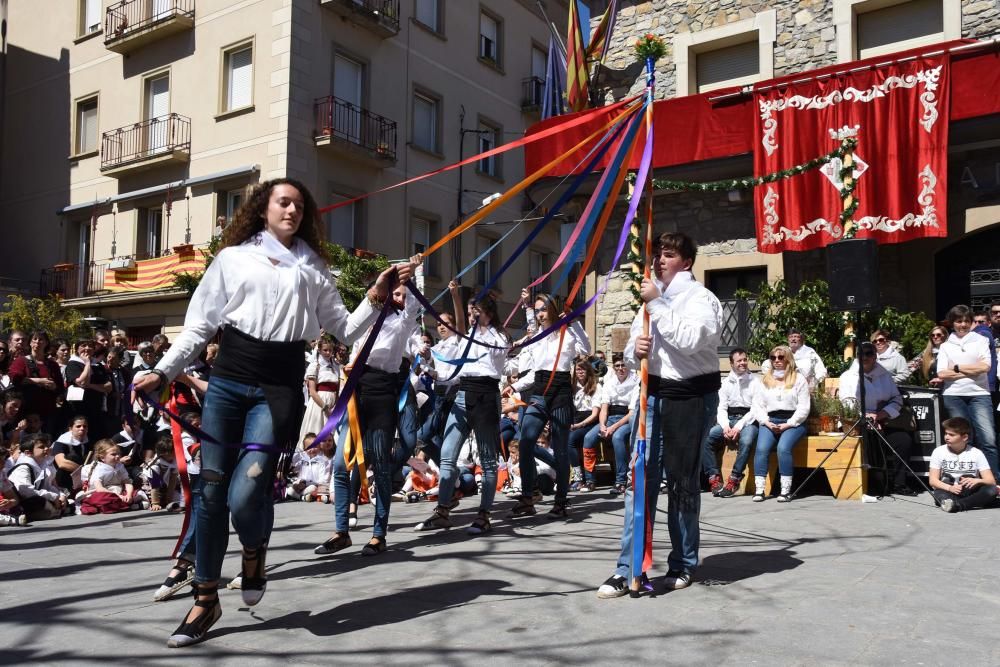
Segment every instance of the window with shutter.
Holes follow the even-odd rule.
[[[433,152],[438,152],[437,128],[438,122],[438,101],[419,93],[414,95],[413,108],[413,142],[415,146]]]
[[[478,148],[480,153],[486,152],[495,148],[499,145],[502,135],[502,129],[486,122],[480,121],[478,128],[479,132],[478,137]],[[500,156],[493,155],[479,160],[477,164],[477,169],[480,173],[499,178],[501,175],[501,167]]]
[[[755,77],[760,73],[759,46],[756,33],[751,33],[752,41],[702,52],[696,54],[695,61],[697,91],[700,93],[723,87],[746,83],[746,77]]]
[[[335,209],[327,214],[327,237],[331,243],[337,244],[344,248],[354,248],[358,246],[357,231],[361,225],[362,202],[356,202]],[[350,194],[334,192],[331,199],[336,202],[352,198]]]
[[[252,59],[252,46],[232,51],[227,54],[227,83],[226,112],[252,105],[253,66]]]
[[[895,5],[861,13],[856,16],[857,34],[857,58],[866,58],[944,40],[944,14],[942,0],[910,0]]]
[[[101,0],[82,0],[80,11],[81,24],[79,32],[80,35],[87,35],[101,30]]]
[[[500,26],[496,19],[484,13],[480,13],[480,36],[479,57],[493,62],[499,64],[500,60],[499,52]]]
[[[73,152],[80,154],[92,152],[97,150],[98,130],[97,116],[98,108],[98,101],[96,97],[86,100],[77,103],[76,132],[76,139]]]
[[[416,0],[415,16],[416,20],[425,26],[436,32],[441,32],[439,24],[439,15],[438,0]]]

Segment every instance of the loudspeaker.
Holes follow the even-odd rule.
[[[827,245],[827,271],[831,303],[834,308],[839,310],[858,311],[878,307],[878,267],[877,244],[874,239],[847,239]]]

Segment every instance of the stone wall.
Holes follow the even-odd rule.
[[[641,91],[644,85],[641,66],[634,62],[633,45],[637,38],[650,32],[664,38],[668,45],[668,54],[657,63],[656,97],[660,99],[677,95],[672,39],[675,34],[700,31],[751,18],[761,11],[772,9],[776,12],[777,32],[774,47],[774,77],[801,72],[837,63],[836,29],[833,22],[833,3],[828,0],[776,0],[770,3],[759,0],[712,0],[705,2],[682,0],[621,0],[613,41],[599,79],[600,86],[606,99],[618,99]],[[962,37],[984,37],[1000,31],[1000,4],[995,0],[962,0]],[[598,15],[591,20],[595,26]]]

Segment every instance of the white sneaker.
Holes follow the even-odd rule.
[[[5,514],[0,514],[0,526],[9,526],[18,525],[18,519],[13,516]]]
[[[616,574],[610,577],[598,588],[597,595],[598,599],[611,599],[621,597],[629,593],[629,585],[625,578]]]
[[[29,520],[27,514],[23,513],[17,517],[18,525],[23,526],[28,526]]]
[[[950,498],[942,499],[940,506],[942,510],[947,513],[953,513],[957,511],[957,508],[954,500]]]
[[[237,574],[226,586],[226,588],[232,590],[242,590],[242,576]]]

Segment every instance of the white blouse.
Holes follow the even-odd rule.
[[[440,341],[432,347],[432,361],[435,375],[435,385],[441,387],[453,385],[458,382],[458,376],[451,379],[455,366],[446,363],[434,357],[433,353],[435,353],[444,359],[451,360],[456,358],[460,355],[462,340],[459,336],[452,335],[447,338]]]
[[[305,378],[315,380],[317,384],[328,383],[339,383],[341,369],[340,365],[332,359],[328,361],[319,356],[308,365]]]
[[[576,356],[585,355],[590,355],[591,349],[589,338],[578,320],[574,320],[567,328],[563,341],[562,349],[559,353],[558,365],[556,365],[556,353],[559,347],[560,334],[559,330],[554,331],[546,337],[525,349],[529,354],[530,368],[520,368],[521,360],[519,356],[519,368],[521,372],[528,371],[513,384],[515,391],[522,391],[531,387],[534,381],[535,371],[552,371],[554,367],[556,371],[571,371]]]
[[[574,408],[574,412],[592,412],[593,408],[599,406],[598,400],[601,394],[599,388],[592,394],[586,393],[585,388],[581,386],[577,388],[573,398]]]
[[[758,423],[763,424],[770,421],[767,413],[787,410],[794,411],[793,416],[786,421],[792,426],[802,425],[808,417],[810,406],[810,399],[808,382],[803,374],[797,373],[796,379],[791,389],[786,388],[783,381],[770,388],[761,380],[753,394],[753,402],[752,411]]]
[[[364,300],[352,314],[345,306],[328,267],[305,242],[296,237],[290,250],[268,232],[261,232],[239,246],[227,247],[218,254],[206,270],[189,304],[183,330],[156,367],[171,379],[190,363],[222,326],[230,325],[259,340],[287,342],[319,338],[321,326],[340,340],[350,343],[359,338],[376,319],[378,313]]]
[[[490,327],[484,332],[481,328],[476,330],[471,347],[468,340],[459,338],[455,344],[454,357],[459,357],[470,346],[466,356],[477,361],[470,361],[463,365],[460,371],[460,377],[487,377],[499,379],[503,375],[507,359],[507,351],[510,347],[510,340],[494,328]],[[478,344],[480,342],[494,347],[486,347]],[[448,372],[445,377],[452,373]]]
[[[619,381],[616,373],[612,371],[605,376],[600,393],[600,404],[605,404],[628,407],[637,403],[641,384],[638,374],[630,371],[624,381]]]
[[[418,327],[416,317],[420,307],[419,302],[408,294],[403,309],[399,311],[394,310],[387,315],[369,356],[367,365],[389,373],[398,373],[403,359],[412,349],[411,338]],[[352,351],[352,358],[356,356],[365,342],[363,337],[356,342]],[[385,308],[393,308],[387,302]]]

